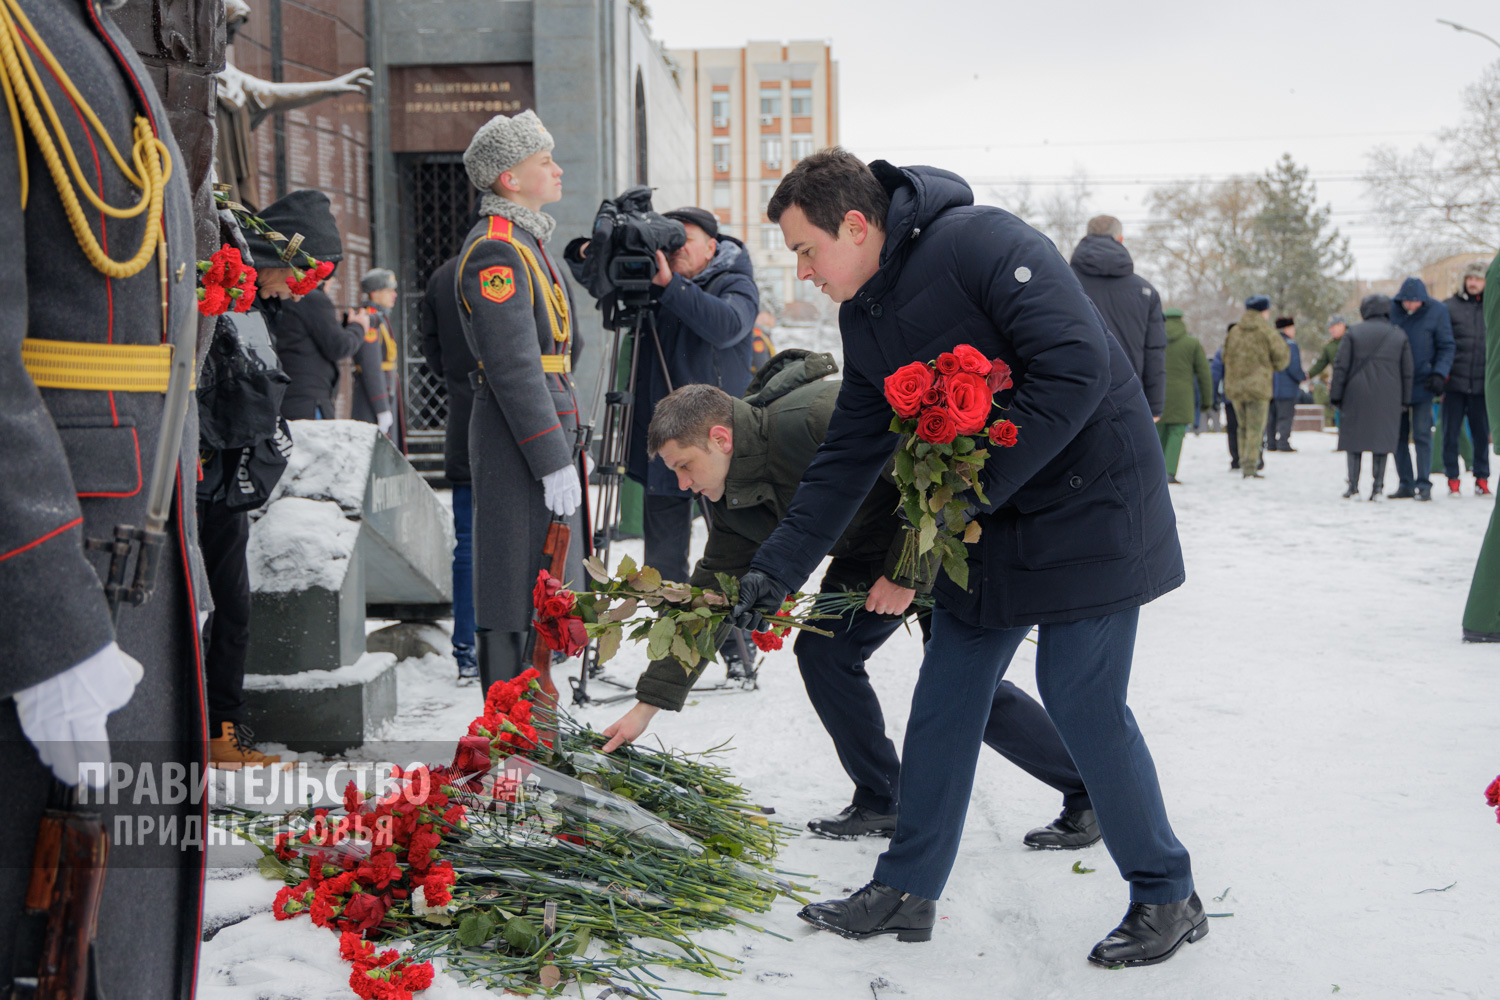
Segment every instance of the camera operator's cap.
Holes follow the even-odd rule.
[[[342,258],[342,242],[327,194],[317,190],[303,189],[291,192],[267,207],[260,215],[271,231],[281,234],[281,240],[274,241],[248,227],[243,227],[242,231],[256,268],[293,267],[302,268],[305,264],[304,253],[321,262],[339,262]]]
[[[1348,326],[1348,320],[1342,313],[1335,313],[1330,316],[1327,324],[1330,328],[1335,325],[1343,325]]]
[[[691,224],[701,229],[711,238],[717,239],[718,233],[718,220],[714,214],[705,209],[694,206],[686,206],[663,213],[663,217],[687,224]]]
[[[1274,324],[1275,328],[1279,330],[1288,327],[1296,326],[1294,317],[1283,316],[1275,319]]]
[[[464,155],[464,164],[471,183],[481,191],[488,191],[503,172],[510,170],[537,152],[553,150],[555,141],[534,111],[527,110],[511,118],[500,115],[495,116],[477,130]]]
[[[396,276],[391,270],[382,268],[372,268],[365,273],[360,282],[361,291],[367,294],[372,292],[397,288]]]
[[[1262,293],[1248,297],[1244,302],[1246,309],[1256,311],[1264,311],[1269,309],[1271,305],[1270,298]]]

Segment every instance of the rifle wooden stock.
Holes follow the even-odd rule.
[[[554,517],[549,525],[543,548],[544,562],[550,559],[548,570],[556,579],[565,580],[568,555],[571,543],[571,528],[566,518]],[[540,675],[539,682],[552,704],[556,704],[557,690],[551,676],[552,651],[541,641],[540,634],[534,635],[532,658],[533,665]]]
[[[26,913],[46,918],[34,996],[40,1000],[83,1000],[89,987],[89,952],[96,933],[97,918],[110,846],[98,814],[74,809],[47,809],[39,824],[31,877],[25,897]]]

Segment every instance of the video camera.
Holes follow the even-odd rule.
[[[591,236],[572,239],[563,255],[575,277],[597,302],[604,328],[617,331],[634,324],[642,311],[654,307],[651,297],[652,279],[657,272],[657,251],[670,256],[687,242],[684,226],[653,211],[651,205],[651,188],[636,185],[615,198],[603,200],[596,216]]]

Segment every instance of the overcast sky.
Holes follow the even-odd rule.
[[[1358,4],[1313,0],[1275,0],[1215,7],[1201,2],[1012,2],[1008,0],[751,0],[650,0],[655,35],[669,48],[734,47],[753,40],[827,39],[840,66],[842,143],[864,158],[944,166],[969,178],[979,201],[988,201],[986,182],[1007,186],[1030,178],[1035,196],[1081,169],[1089,176],[1095,209],[1122,217],[1128,228],[1147,219],[1142,197],[1153,183],[1172,178],[1260,173],[1286,151],[1313,170],[1321,201],[1332,204],[1340,230],[1352,238],[1360,277],[1383,277],[1391,265],[1392,240],[1370,213],[1359,179],[1371,147],[1386,143],[1409,149],[1458,120],[1462,93],[1500,53],[1489,41],[1436,23],[1441,16],[1500,38],[1500,4],[1460,0],[1366,0]]]

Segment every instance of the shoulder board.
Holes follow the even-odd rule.
[[[486,238],[507,242],[513,242],[513,222],[492,214],[489,218],[489,223]]]

